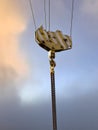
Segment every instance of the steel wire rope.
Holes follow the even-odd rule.
[[[47,31],[47,20],[46,7],[46,0],[44,0],[44,13],[45,21],[44,19],[45,23],[45,27]]]
[[[55,72],[50,72],[51,80],[51,89],[52,103],[52,114],[53,126],[53,130],[57,130],[57,121],[56,108],[56,101],[55,88]]]
[[[29,3],[32,15],[34,26],[36,31],[36,23],[35,19],[34,12],[31,0],[29,0]]]
[[[50,0],[49,1],[49,32],[50,30],[50,3],[51,5]]]
[[[74,6],[74,0],[72,0],[72,4],[71,13],[71,17],[70,30],[70,37],[72,37],[72,33],[73,25],[73,18]]]
[[[28,7],[27,3],[28,5],[27,1],[24,0],[23,3],[23,10],[24,14],[23,14],[26,19],[29,17],[27,17],[28,15],[28,9],[27,5]]]

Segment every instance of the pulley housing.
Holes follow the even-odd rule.
[[[35,32],[35,39],[38,44],[43,48],[48,51],[52,50],[56,52],[67,50],[72,48],[72,42],[71,37],[67,35],[63,35],[61,31],[60,30],[56,30],[56,32],[54,32],[46,31],[43,27],[43,26],[39,27]]]

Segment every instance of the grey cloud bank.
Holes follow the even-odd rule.
[[[17,130],[32,130],[30,129],[37,130],[52,130],[52,124],[51,107],[51,103],[48,99],[47,103],[40,100],[40,103],[35,105],[32,104],[32,103],[25,106],[22,106],[15,98],[5,103],[0,103],[0,129],[5,130],[9,130],[7,129],[14,130],[12,129]],[[83,96],[78,96],[72,99],[61,98],[63,99],[58,98],[57,103],[57,109],[58,125],[58,129],[63,130],[67,129],[68,130],[97,130],[98,128],[98,101],[97,103],[98,95],[98,89],[95,90],[97,91],[90,91],[87,95]]]

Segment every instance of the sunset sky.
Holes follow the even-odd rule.
[[[0,0],[0,130],[52,130],[52,124],[51,101],[51,92],[50,79],[49,68],[48,53],[37,45],[35,41],[35,30],[31,12],[29,4],[29,0]],[[72,49],[67,51],[56,53],[56,59],[55,57],[56,65],[55,72],[57,106],[57,114],[58,130],[98,130],[98,77],[97,79],[98,71],[98,0],[75,0],[74,7],[73,30],[72,37],[73,45]],[[71,8],[71,0],[51,0],[51,31],[61,30],[65,34],[69,35],[70,30]],[[35,18],[37,29],[42,24],[45,28],[44,15],[44,0],[32,0],[32,2]],[[47,26],[48,24],[48,0],[46,0],[47,12]]]

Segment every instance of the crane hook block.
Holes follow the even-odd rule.
[[[35,39],[38,44],[43,48],[48,51],[52,50],[56,52],[67,50],[72,48],[72,42],[71,37],[67,35],[63,35],[61,31],[57,30],[55,31],[57,32],[53,32],[47,31],[43,28],[43,26],[39,27],[35,32]]]

